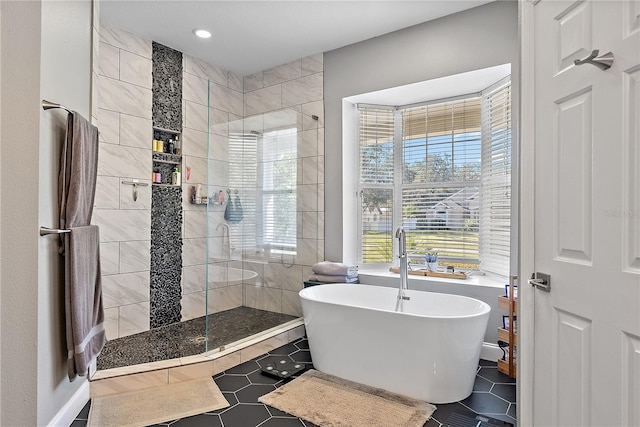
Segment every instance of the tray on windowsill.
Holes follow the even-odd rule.
[[[467,275],[463,272],[456,272],[452,273],[442,272],[433,272],[425,270],[411,270],[407,273],[410,275],[414,275],[432,277],[436,277],[454,279],[459,279],[463,280],[467,279]],[[390,267],[388,271],[395,273],[399,273],[400,271],[399,267]]]

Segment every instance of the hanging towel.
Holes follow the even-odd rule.
[[[341,263],[327,261],[323,261],[313,265],[312,270],[315,274],[328,275],[344,275],[349,277],[353,277],[357,276],[358,272],[358,266],[348,265]]]
[[[224,214],[224,219],[230,223],[233,224],[239,223],[243,218],[243,210],[240,199],[237,194],[234,201],[230,195],[228,201]]]
[[[239,223],[243,218],[243,208],[240,199],[238,195],[236,195],[234,205],[233,217],[232,222],[235,223]]]
[[[59,218],[59,227],[63,229],[90,224],[95,195],[98,159],[98,129],[89,123],[86,119],[76,112],[68,114],[67,134],[61,157],[59,178],[58,182],[59,204],[60,211]],[[64,245],[61,243],[61,254],[64,250]]]
[[[99,246],[99,227],[90,225],[95,196],[98,156],[98,129],[75,111],[68,115],[67,135],[60,161],[59,186],[60,213],[59,218],[60,228],[70,229],[71,233],[63,234],[60,249],[65,258],[65,310],[68,358],[68,376],[73,381],[78,375],[85,376],[88,372],[88,367],[99,354],[106,341],[104,330],[104,315],[100,271]]]
[[[232,197],[229,197],[226,208],[225,209],[224,215],[224,219],[229,222],[231,222],[231,218],[233,215],[233,202],[231,198]]]
[[[65,242],[65,301],[66,335],[68,355],[68,376],[72,381],[78,375],[83,376],[87,375],[89,367],[94,359],[98,356],[106,342],[102,296],[99,245],[100,245],[98,225],[71,227],[71,232]]]

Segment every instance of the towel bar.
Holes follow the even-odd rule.
[[[72,110],[60,104],[55,103],[43,99],[42,102],[42,106],[43,110],[46,110],[59,108],[64,110],[68,112],[68,113],[72,113]]]
[[[39,232],[40,236],[52,235],[56,235],[60,234],[69,233],[71,232],[71,230],[65,229],[53,229],[41,226]]]

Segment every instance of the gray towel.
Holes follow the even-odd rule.
[[[97,226],[71,227],[71,232],[65,240],[65,294],[66,328],[68,359],[68,376],[72,381],[78,375],[83,376],[87,375],[89,366],[101,351],[106,341],[104,326],[104,315],[102,299],[99,245],[99,230]]]
[[[312,266],[312,269],[315,274],[326,275],[339,275],[351,277],[357,277],[358,271],[357,266],[348,265],[341,263],[326,261],[322,261]]]
[[[67,134],[61,157],[58,183],[59,201],[59,225],[61,229],[90,225],[94,202],[96,186],[99,144],[98,139],[98,129],[76,112],[68,114]],[[64,245],[61,244],[60,253],[64,252]]]
[[[97,226],[90,226],[96,187],[98,155],[98,129],[75,111],[68,115],[67,135],[61,157],[59,179],[59,221],[61,229],[70,229],[71,233],[61,235],[60,253],[65,256],[65,307],[68,360],[68,374],[71,381],[78,375],[87,375],[89,366],[101,351],[106,341],[104,329],[104,313],[102,299],[99,251],[99,231]]]
[[[309,277],[309,281],[314,281],[332,283],[354,283],[358,281],[358,276],[352,277],[341,275],[331,275],[311,274]]]

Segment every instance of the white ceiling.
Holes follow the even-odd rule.
[[[100,0],[100,20],[140,35],[244,76],[314,54],[324,52],[484,4],[493,0],[456,0],[370,1],[366,0],[350,1],[272,0],[250,1],[241,0],[229,1],[207,0]],[[195,27],[208,29],[214,35],[209,39],[198,39],[191,33]]]

